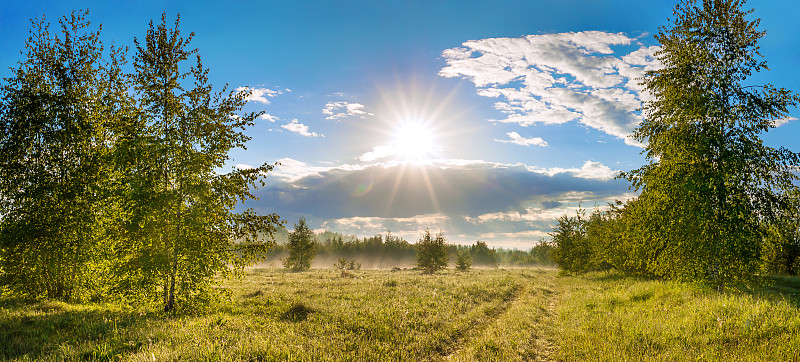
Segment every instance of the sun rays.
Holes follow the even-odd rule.
[[[436,156],[437,150],[441,148],[436,145],[436,136],[425,121],[421,120],[410,120],[398,124],[393,136],[392,146],[399,161],[411,163],[419,163],[427,161]]]

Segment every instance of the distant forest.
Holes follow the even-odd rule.
[[[417,243],[393,235],[389,232],[368,237],[359,237],[327,231],[314,234],[316,256],[311,266],[319,268],[332,268],[340,258],[353,261],[362,268],[368,269],[377,268],[413,268],[417,263]],[[490,248],[484,241],[477,241],[470,245],[447,244],[447,252],[450,266],[455,264],[459,252],[467,252],[472,258],[472,266],[477,267],[525,267],[530,266],[557,267],[550,257],[551,245],[543,241],[538,243],[528,250],[523,250],[500,248]],[[281,266],[281,261],[289,255],[286,245],[288,241],[290,231],[285,228],[280,228],[273,234],[276,244],[266,252],[266,259],[260,262],[260,265],[271,266]]]

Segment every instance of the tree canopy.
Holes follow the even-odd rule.
[[[27,45],[27,59],[4,81],[0,103],[0,214],[1,282],[15,292],[32,297],[42,296],[68,300],[98,297],[110,292],[115,296],[153,302],[159,299],[165,311],[175,309],[177,300],[208,299],[216,276],[234,274],[264,254],[279,218],[276,214],[258,215],[252,210],[233,212],[239,203],[254,198],[249,189],[264,184],[263,175],[272,170],[273,164],[221,173],[231,149],[244,147],[248,138],[243,132],[260,113],[240,113],[249,94],[223,89],[215,91],[196,49],[188,48],[192,37],[182,38],[177,17],[173,28],[168,28],[165,13],[157,26],[151,21],[144,40],[136,39],[131,73],[122,72],[128,55],[116,47],[106,53],[100,40],[100,30],[86,32],[90,25],[85,11],[60,19],[61,32],[53,37],[45,20],[34,22]]]
[[[759,51],[758,41],[766,33],[758,29],[759,19],[748,19],[753,10],[742,10],[743,2],[738,0],[679,1],[669,26],[661,27],[656,37],[661,46],[656,55],[662,66],[645,74],[642,84],[650,99],[643,103],[644,120],[633,133],[634,138],[645,145],[647,164],[624,175],[641,194],[620,208],[618,203],[607,213],[597,212],[585,223],[580,217],[559,219],[554,238],[556,259],[571,271],[582,271],[589,267],[613,267],[628,272],[684,280],[701,280],[723,283],[750,278],[759,270],[767,227],[785,215],[794,215],[792,197],[800,156],[785,148],[774,148],[764,145],[760,135],[774,127],[800,99],[794,92],[768,84],[749,83],[751,75],[768,68]],[[617,239],[609,243],[609,232]]]

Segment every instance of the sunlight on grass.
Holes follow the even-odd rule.
[[[21,360],[106,359],[117,355],[125,360],[278,360],[329,360],[336,359],[373,360],[391,359],[410,360],[439,359],[460,348],[471,329],[482,329],[507,308],[528,280],[515,272],[484,270],[461,274],[450,271],[431,276],[421,275],[415,271],[353,271],[349,278],[334,270],[324,270],[305,273],[287,273],[282,270],[267,269],[250,271],[243,279],[229,283],[234,295],[231,303],[219,305],[214,313],[171,317],[155,314],[142,314],[105,305],[87,306],[56,303],[40,303],[29,307],[11,306],[0,311],[3,331],[0,338],[7,346],[0,357]]]
[[[354,270],[345,274],[333,269],[291,274],[282,269],[256,269],[248,271],[242,279],[227,282],[233,296],[230,302],[214,304],[206,311],[174,315],[141,311],[114,304],[77,304],[43,301],[0,300],[0,359],[21,361],[92,360],[160,361],[165,360],[218,360],[227,361],[272,360],[310,361],[327,360],[390,360],[509,361],[532,360],[666,361],[687,360],[762,361],[798,360],[800,347],[800,280],[795,277],[772,278],[772,284],[743,291],[720,292],[700,285],[621,277],[615,274],[599,273],[581,277],[559,277],[554,269],[483,269],[460,272],[449,270],[428,276],[412,270]]]
[[[560,360],[602,360],[611,361],[626,360],[659,361],[686,360],[765,361],[796,360],[800,357],[800,316],[797,298],[789,299],[770,288],[751,293],[737,292],[718,292],[705,286],[631,278],[619,279],[613,275],[598,274],[585,278],[558,278],[563,290],[558,310],[560,329],[558,343]]]

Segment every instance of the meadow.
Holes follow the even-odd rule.
[[[755,286],[721,292],[708,286],[624,277],[611,273],[597,273],[579,277],[560,276],[554,269],[475,269],[462,273],[451,269],[429,276],[413,270],[352,270],[317,269],[296,274],[273,268],[253,268],[241,278],[225,283],[231,293],[229,301],[216,303],[203,310],[173,314],[137,309],[115,304],[75,304],[47,301],[0,300],[0,358],[6,360],[122,360],[129,361],[194,360],[244,361],[273,360],[317,361],[322,360],[389,360],[428,361],[599,360],[618,361],[631,360],[685,360],[768,361],[800,359],[800,279],[787,277],[767,279]]]

